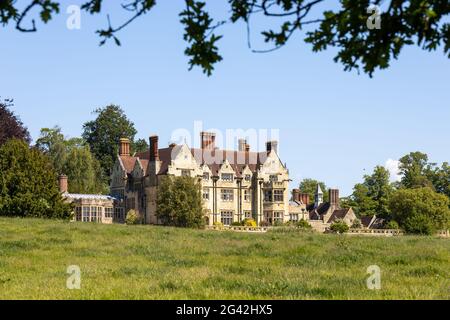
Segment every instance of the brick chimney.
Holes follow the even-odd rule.
[[[126,138],[121,138],[119,144],[119,155],[122,156],[130,156],[130,140]]]
[[[155,161],[159,161],[159,152],[158,141],[159,139],[157,135],[154,135],[149,138],[150,142],[150,155],[149,160],[153,162]]]
[[[248,144],[245,145],[245,150],[246,152],[250,152],[250,145]]]
[[[339,190],[337,189],[329,189],[329,193],[330,203],[332,205],[339,205],[340,200],[339,195]]]
[[[214,150],[215,148],[216,133],[207,132],[201,132],[201,146],[202,150]]]
[[[303,204],[308,205],[310,204],[310,195],[306,193],[300,193],[300,199]]]
[[[62,174],[61,176],[60,174],[58,181],[59,179],[59,189],[61,193],[67,193],[68,191],[68,178],[67,176]]]
[[[278,141],[268,141],[266,144],[266,149],[268,153],[272,151],[272,150],[276,152],[274,153],[278,153]]]
[[[300,196],[300,190],[298,189],[293,189],[292,192],[293,197],[293,201],[301,202],[299,201],[301,201]]]

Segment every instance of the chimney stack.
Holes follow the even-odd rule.
[[[150,155],[149,160],[153,162],[155,161],[159,161],[159,152],[158,141],[159,139],[157,135],[152,135],[154,136],[150,136],[149,141],[150,139]]]
[[[339,190],[337,189],[329,189],[329,193],[330,203],[332,205],[339,205],[339,200],[340,202],[339,195]]]
[[[122,138],[120,139],[119,148],[119,155],[122,156],[130,156],[130,140],[126,138]]]
[[[207,132],[201,132],[201,146],[202,150],[214,150],[215,148],[215,143],[216,135],[215,133]]]
[[[245,150],[246,152],[250,152],[250,145],[248,144],[245,145]]]
[[[293,201],[299,202],[301,201],[300,196],[300,190],[298,189],[293,189],[292,191],[293,197]]]
[[[310,198],[309,194],[305,193],[301,193],[300,195],[300,199],[302,203],[308,206],[310,202]]]
[[[272,150],[276,152],[274,153],[278,153],[278,141],[268,141],[266,144],[266,148],[268,153],[272,151]]]
[[[68,191],[68,178],[67,176],[62,174],[62,175],[59,176],[59,187],[60,193],[67,193]]]

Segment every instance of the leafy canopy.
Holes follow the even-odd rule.
[[[229,15],[221,19],[214,19],[206,6],[206,1],[194,0],[184,0],[185,7],[180,14],[180,21],[184,28],[183,38],[188,43],[184,53],[189,57],[190,69],[198,65],[206,74],[211,75],[215,64],[223,59],[219,52],[218,43],[222,37],[217,30],[225,24],[242,22],[245,26],[249,48],[254,52],[268,52],[281,48],[298,33],[303,33],[305,43],[310,44],[315,53],[335,46],[337,53],[333,60],[342,64],[345,70],[361,69],[372,77],[375,70],[388,68],[392,58],[397,59],[404,46],[416,45],[424,50],[433,51],[441,47],[446,55],[450,57],[450,24],[446,18],[450,11],[449,0],[343,0],[338,1],[311,0],[222,0],[229,5]],[[53,0],[28,0],[28,5],[19,8],[16,0],[5,0],[0,3],[0,21],[4,26],[12,22],[20,32],[37,32],[34,14],[38,13],[41,21],[46,23],[59,13],[63,1]],[[113,40],[118,46],[122,44],[116,35],[135,20],[149,13],[156,5],[156,0],[127,0],[119,5],[130,16],[118,25],[112,25],[108,16],[108,27],[96,31],[101,39],[100,45],[105,44],[107,40]],[[264,50],[254,50],[251,40],[254,19],[269,24],[277,21],[278,28],[263,27],[262,38],[270,47]],[[85,0],[81,8],[86,12],[93,15],[105,13],[104,0]],[[368,11],[372,4],[381,6],[381,29],[369,30],[368,19],[372,19],[373,11]]]
[[[59,192],[57,181],[57,176],[48,157],[36,148],[30,148],[24,141],[16,139],[10,139],[0,147],[0,216],[34,217],[57,218],[66,218],[70,217],[71,207],[67,204],[65,204]]]
[[[310,200],[312,202],[314,202],[315,196],[315,194],[317,190],[317,185],[319,184],[324,194],[324,202],[325,202],[329,201],[329,197],[328,190],[325,183],[314,179],[307,178],[302,180],[299,187],[301,192],[309,194]]]
[[[397,221],[401,228],[409,233],[416,234],[422,234],[431,235],[442,229],[446,229],[450,227],[450,199],[444,195],[439,194],[428,187],[423,188],[409,189],[401,189],[395,192],[390,201],[390,209],[392,212],[394,220]]]
[[[164,177],[159,185],[157,199],[157,217],[161,220],[163,224],[171,226],[193,228],[202,228],[205,224],[205,219],[201,190],[200,186],[194,178],[188,177],[172,177]]]
[[[389,205],[389,201],[394,189],[390,181],[390,172],[381,166],[377,166],[372,174],[364,176],[364,182],[360,184],[356,184],[354,188],[353,193],[350,198],[349,204],[353,207],[356,213],[360,216],[371,216],[376,215],[383,218],[387,218],[390,214]]]
[[[128,119],[124,111],[118,105],[110,105],[103,108],[96,109],[94,112],[97,116],[95,120],[87,122],[83,126],[83,132],[82,136],[89,146],[95,157],[99,160],[105,176],[109,177],[116,158],[118,153],[118,143],[121,138],[129,138],[132,142],[137,132],[134,126],[134,123]]]
[[[67,175],[69,182],[69,192],[73,193],[92,194],[103,194],[108,192],[108,186],[99,162],[91,152],[89,147],[83,139],[77,138],[66,139],[58,126],[53,128],[45,128],[41,129],[41,134],[39,138],[36,142],[36,147],[49,156],[54,168],[58,174],[63,174]]]
[[[11,138],[15,138],[20,139],[30,144],[31,139],[30,135],[27,129],[23,124],[17,115],[16,115],[11,111],[11,107],[13,107],[13,101],[8,99],[0,102],[0,145],[1,145]]]

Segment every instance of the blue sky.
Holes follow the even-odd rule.
[[[113,103],[121,105],[138,130],[138,136],[145,138],[154,133],[159,134],[162,145],[168,143],[173,130],[180,128],[193,129],[194,121],[201,120],[206,128],[231,129],[280,129],[280,155],[289,167],[294,186],[302,178],[311,177],[323,180],[330,186],[339,187],[344,195],[351,193],[352,187],[377,165],[384,165],[388,159],[397,159],[408,152],[420,150],[429,154],[432,162],[450,161],[450,63],[441,51],[427,53],[415,47],[405,49],[388,70],[377,72],[373,80],[362,74],[344,72],[342,66],[333,62],[334,50],[316,54],[298,37],[281,50],[268,54],[254,54],[247,48],[244,24],[226,25],[222,30],[225,36],[219,44],[224,61],[217,66],[213,76],[208,78],[197,69],[189,72],[178,14],[182,8],[182,1],[160,2],[150,14],[136,21],[120,34],[122,47],[109,44],[100,48],[94,31],[106,23],[106,17],[82,16],[81,30],[68,30],[65,26],[68,15],[64,14],[66,7],[62,6],[62,14],[45,26],[40,25],[37,34],[20,34],[11,27],[0,29],[0,96],[15,98],[15,110],[29,128],[34,138],[38,136],[40,128],[60,125],[68,136],[80,136],[82,123],[92,119],[92,110]],[[120,18],[115,5],[107,8],[111,13],[113,21]],[[212,10],[219,16],[226,12],[216,3]]]

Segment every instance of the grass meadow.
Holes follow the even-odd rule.
[[[0,299],[258,299],[450,299],[450,240],[428,237],[379,238],[313,234],[290,231],[249,234],[179,229],[149,226],[101,225],[30,219],[0,218]],[[382,271],[382,289],[376,292],[366,288],[367,268],[372,265],[378,265]],[[67,267],[75,264],[81,268],[81,290],[70,290],[66,288]]]

